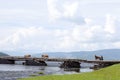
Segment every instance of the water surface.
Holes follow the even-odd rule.
[[[70,69],[59,68],[59,65],[61,64],[57,63],[48,63],[48,66],[28,66],[22,65],[19,63],[15,63],[17,64],[0,64],[0,80],[16,80],[18,78],[29,77],[29,76],[34,74],[37,75],[38,75],[38,72],[43,72],[45,76],[46,75],[57,75],[70,74],[74,74],[86,72],[90,72],[94,70],[87,68],[89,67],[75,68],[70,68],[72,69],[68,68]]]

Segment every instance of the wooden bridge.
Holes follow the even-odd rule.
[[[35,60],[46,61],[52,61],[56,62],[69,61],[76,61],[83,62],[87,60],[79,59],[71,59],[57,58],[44,58],[30,57],[28,58],[16,56],[9,56],[11,57],[7,56],[5,57],[0,57],[0,59],[12,60],[17,61],[21,61],[32,60],[37,59]]]
[[[83,63],[93,63],[97,64],[97,66],[102,67],[110,66],[111,65],[120,63],[120,61],[104,61],[100,60],[102,61],[98,60],[90,60],[76,59],[70,59],[56,58],[44,58],[30,57],[29,58],[16,56],[7,56],[5,57],[0,57],[0,64],[15,64],[15,61],[23,61],[23,64],[26,65],[42,66],[47,66],[46,60],[47,61],[58,62],[62,62],[61,66],[59,67],[70,68],[80,68],[81,61]],[[96,67],[96,65],[94,66]]]

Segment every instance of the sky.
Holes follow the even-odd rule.
[[[103,49],[120,48],[120,14],[120,1],[118,0],[0,0],[0,51],[23,51],[25,50],[29,51],[48,52],[62,52],[81,51],[96,50]]]

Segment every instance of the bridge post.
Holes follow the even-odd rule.
[[[0,60],[0,64],[15,64],[15,61],[13,60],[1,59]]]
[[[37,62],[33,60],[26,60],[25,63],[22,63],[26,65],[39,66],[47,66],[46,62],[44,61],[37,61]]]
[[[82,63],[75,61],[63,61],[65,62],[61,64],[60,67],[61,68],[80,68],[81,67],[80,64]]]
[[[110,66],[115,64],[117,63],[113,63],[105,62],[107,63],[102,63],[98,65],[101,67],[105,67]]]
[[[92,66],[94,67],[89,67],[92,69],[97,69],[107,67],[115,64],[117,63],[108,62],[104,62],[106,63],[97,63],[99,64]]]

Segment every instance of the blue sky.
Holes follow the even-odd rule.
[[[118,0],[18,0],[0,0],[0,33],[1,31],[0,38],[0,51],[22,51],[26,50],[31,51],[44,51],[42,52],[49,51],[74,51],[93,50],[103,49],[116,48],[120,48],[120,23],[119,25],[120,19],[120,1]]]

